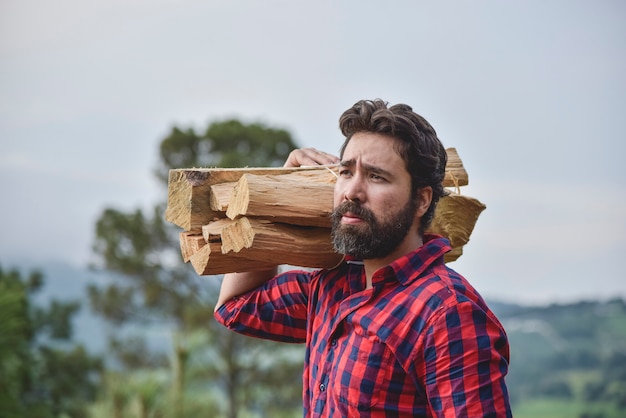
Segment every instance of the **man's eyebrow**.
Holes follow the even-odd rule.
[[[350,159],[348,160],[344,160],[340,161],[339,166],[344,167],[352,166],[355,165],[356,162],[355,159]]]
[[[393,177],[392,173],[380,167],[364,163],[361,163],[367,172],[371,173],[380,174],[386,177]],[[339,167],[350,167],[356,165],[356,159],[350,159],[348,160],[344,160],[339,163]]]

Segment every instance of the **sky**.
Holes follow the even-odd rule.
[[[166,199],[167,191],[154,177],[160,142],[174,126],[203,131],[209,123],[231,117],[289,130],[298,145],[336,153],[343,139],[337,127],[339,115],[358,100],[380,98],[392,103],[407,103],[434,126],[444,146],[456,148],[469,175],[469,184],[460,191],[486,204],[461,258],[450,266],[465,276],[485,297],[514,302],[538,304],[626,296],[626,275],[623,270],[626,247],[626,192],[624,123],[626,107],[626,3],[621,1],[531,0],[513,2],[489,1],[404,1],[382,2],[366,0],[327,1],[99,0],[2,0],[0,10],[0,265],[27,261],[43,268],[54,261],[85,267],[93,258],[94,225],[105,207],[126,211],[150,208]]]

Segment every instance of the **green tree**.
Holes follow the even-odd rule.
[[[164,221],[164,205],[160,204],[148,213],[141,210],[126,212],[110,208],[104,210],[97,222],[94,249],[98,267],[121,275],[120,280],[104,288],[93,286],[88,290],[93,309],[115,324],[156,324],[169,327],[173,333],[168,382],[171,389],[171,403],[175,408],[171,416],[186,417],[193,399],[201,392],[205,398],[212,392],[220,400],[221,414],[230,418],[239,417],[242,408],[265,416],[276,404],[301,414],[300,390],[301,384],[302,352],[299,348],[238,336],[217,325],[213,318],[213,310],[219,286],[219,277],[198,277],[189,265],[183,264],[178,241],[178,228]],[[211,123],[202,135],[191,129],[173,128],[160,144],[160,158],[155,175],[166,185],[170,168],[213,167],[273,166],[281,165],[295,145],[288,131],[268,127],[260,123],[244,124],[236,119]],[[127,370],[149,370],[159,366],[151,355],[123,356],[124,341],[118,338],[111,351],[118,354],[117,359]],[[270,390],[273,398],[267,397]]]
[[[36,306],[31,302],[32,295],[43,286],[43,274],[34,272],[24,279],[16,269],[6,272],[0,268],[0,415],[10,417],[26,416],[31,417],[55,417],[61,414],[72,417],[84,416],[87,403],[94,399],[102,364],[101,359],[89,355],[82,345],[72,343],[71,319],[81,306],[76,302],[51,301],[47,308]]]
[[[157,170],[157,177],[166,183],[169,169],[174,168],[209,167],[281,166],[295,146],[289,132],[283,129],[272,128],[260,123],[245,124],[237,119],[231,119],[210,124],[203,135],[199,135],[191,128],[184,130],[174,127],[169,134],[160,144],[160,160]]]

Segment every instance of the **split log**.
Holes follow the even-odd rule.
[[[215,212],[226,212],[229,203],[232,197],[233,191],[237,183],[235,182],[227,182],[210,186],[209,191],[209,201],[210,209]]]
[[[201,233],[190,231],[184,231],[179,234],[179,238],[182,257],[185,263],[189,261],[191,256],[197,252],[206,245],[207,241],[206,241]]]
[[[243,215],[261,217],[277,222],[283,222],[297,225],[330,227],[330,215],[332,211],[332,205],[334,184],[329,182],[322,183],[304,182],[300,179],[290,179],[286,176],[277,176],[244,174],[237,183],[233,191],[226,213],[228,218],[233,219]]]
[[[213,221],[206,225],[202,226],[202,236],[206,242],[221,242],[221,236],[223,229],[233,224],[233,220],[227,218],[223,218]]]
[[[468,175],[458,154],[456,148],[446,148],[447,158],[448,156],[445,172],[445,176],[443,182],[443,187],[454,187],[458,189],[459,187],[468,185],[469,183]]]
[[[221,238],[221,252],[225,254],[236,253],[247,258],[277,264],[289,264],[302,267],[329,268],[337,265],[343,257],[334,251],[331,240],[329,228],[309,227],[274,223],[268,220],[242,217],[235,220],[223,220],[217,221],[203,227],[203,234],[205,238],[219,234]]]
[[[214,218],[224,215],[210,209],[210,186],[228,182],[236,182],[244,173],[265,174],[285,174],[300,170],[307,170],[307,168],[230,168],[219,169],[201,168],[192,168],[190,169],[173,169],[169,171],[168,186],[168,198],[165,219],[185,230],[198,230]],[[313,168],[319,170],[318,166]]]
[[[453,250],[445,255],[445,261],[448,262],[454,261],[462,255],[464,245],[468,243],[471,234],[481,212],[486,209],[485,205],[475,198],[459,194],[451,191],[450,194],[441,198],[437,205],[432,223],[427,232],[441,235],[445,237],[449,240]]]
[[[249,258],[242,254],[235,253],[223,254],[221,250],[221,243],[217,242],[212,242],[206,244],[189,258],[191,264],[198,275],[216,275],[231,272],[240,272],[270,269],[276,266],[276,263],[269,263]]]

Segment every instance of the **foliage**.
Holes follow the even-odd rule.
[[[88,291],[92,309],[113,323],[121,326],[132,323],[169,329],[173,335],[168,364],[164,360],[164,353],[154,353],[139,335],[116,335],[111,337],[110,350],[119,369],[116,379],[126,375],[131,381],[136,375],[149,376],[155,373],[166,378],[156,381],[139,379],[135,386],[119,385],[108,379],[98,404],[101,409],[118,414],[128,413],[132,402],[140,403],[142,413],[165,414],[168,407],[167,416],[184,417],[197,407],[205,409],[202,415],[221,416],[234,418],[243,414],[266,414],[278,405],[286,411],[301,411],[301,378],[303,353],[301,348],[242,337],[217,325],[213,318],[213,310],[219,287],[219,277],[198,277],[190,267],[182,263],[178,241],[178,229],[164,221],[164,207],[160,204],[150,213],[137,210],[126,212],[111,208],[105,209],[96,223],[96,237],[93,247],[97,260],[94,266],[120,276],[118,281],[106,287],[91,286]],[[156,175],[164,183],[169,169],[204,166],[240,167],[245,166],[275,166],[281,164],[295,146],[288,132],[257,123],[245,124],[235,119],[210,124],[202,136],[191,129],[174,128],[160,144],[160,160]],[[218,394],[220,402],[198,403],[197,399],[211,399],[212,394]],[[153,399],[168,399],[167,408],[162,403],[147,401]],[[147,398],[141,393],[151,393]]]
[[[170,133],[160,144],[160,163],[156,176],[163,181],[167,182],[167,172],[171,168],[268,166],[278,166],[283,164],[289,153],[295,146],[290,134],[286,130],[269,127],[259,123],[245,124],[237,119],[232,119],[210,124],[203,135],[198,135],[192,128],[184,129],[173,127]]]
[[[26,278],[22,278],[19,272],[15,270],[5,272],[0,267],[0,342],[0,412],[5,416],[53,417],[62,414],[72,417],[84,416],[86,404],[94,398],[102,363],[100,359],[89,355],[82,345],[73,344],[71,340],[72,334],[71,319],[78,310],[80,305],[76,302],[63,303],[55,300],[51,301],[47,309],[36,306],[31,302],[32,295],[43,286],[43,275],[38,272],[33,272]]]
[[[499,315],[508,333],[511,346],[511,365],[507,381],[514,407],[517,416],[560,416],[545,410],[541,414],[535,410],[527,415],[523,412],[532,404],[541,409],[541,405],[561,405],[564,411],[570,411],[566,416],[590,416],[614,417],[626,415],[626,333],[624,329],[626,322],[626,303],[621,298],[604,302],[594,301],[582,301],[574,304],[537,307],[517,307]]]

